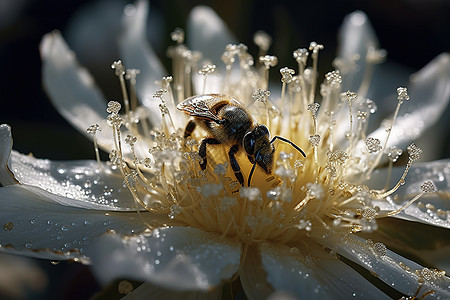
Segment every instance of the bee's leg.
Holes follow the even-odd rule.
[[[220,143],[217,139],[213,138],[204,138],[201,142],[199,149],[199,155],[203,160],[200,164],[201,169],[204,170],[206,169],[207,162],[206,153],[206,145],[209,144],[220,144]]]
[[[239,145],[237,144],[233,146],[232,146],[229,151],[229,157],[231,166],[234,172],[237,179],[241,184],[243,187],[244,185],[244,179],[239,165],[235,157],[235,155],[239,149]]]
[[[190,120],[187,125],[185,129],[184,136],[185,140],[188,136],[190,136],[193,131],[195,130],[196,126],[196,124],[194,120]]]

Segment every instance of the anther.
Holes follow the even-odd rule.
[[[265,54],[270,47],[272,43],[272,39],[266,32],[262,31],[259,31],[254,34],[253,42],[260,48],[259,56],[261,56]]]
[[[171,39],[178,44],[182,44],[184,42],[185,36],[184,30],[180,28],[176,28],[170,35]]]
[[[369,151],[369,153],[376,153],[382,149],[381,142],[380,140],[375,138],[370,137],[366,139],[366,145]]]
[[[407,148],[408,153],[409,157],[410,160],[413,161],[419,160],[423,151],[413,143],[411,143]]]
[[[101,172],[102,168],[102,165],[101,165],[99,152],[97,140],[96,133],[101,130],[100,126],[98,124],[94,124],[90,126],[89,126],[86,131],[88,134],[92,134],[93,136],[94,145],[94,149],[98,166],[98,167]]]

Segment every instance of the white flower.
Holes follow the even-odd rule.
[[[191,51],[184,43],[184,33],[179,30],[171,34],[176,44],[168,52],[174,61],[173,77],[167,77],[143,36],[147,9],[145,2],[139,2],[135,15],[126,17],[121,43],[122,57],[129,72],[119,60],[112,65],[124,92],[123,105],[116,101],[106,103],[87,72],[78,66],[73,54],[56,31],[45,36],[41,45],[44,80],[48,93],[63,116],[110,154],[110,162],[90,161],[54,162],[23,155],[12,150],[11,129],[6,125],[0,126],[1,156],[0,183],[1,219],[13,227],[0,233],[1,251],[50,259],[70,259],[91,264],[98,277],[105,283],[117,277],[147,281],[133,292],[134,296],[171,293],[180,296],[187,290],[193,296],[202,291],[212,297],[220,297],[225,282],[239,278],[248,299],[261,299],[281,290],[300,298],[382,298],[408,296],[446,298],[450,296],[450,280],[440,268],[446,268],[443,252],[428,241],[432,252],[422,258],[430,267],[425,267],[395,253],[392,249],[419,256],[425,253],[412,240],[417,236],[423,236],[426,224],[444,230],[450,229],[446,200],[449,189],[450,161],[417,163],[422,150],[410,142],[437,120],[448,102],[450,91],[450,57],[446,54],[440,56],[418,73],[408,88],[399,88],[397,109],[384,127],[367,134],[368,117],[376,110],[374,102],[366,98],[372,65],[381,61],[386,53],[378,49],[365,15],[357,11],[346,19],[343,29],[344,45],[335,63],[337,69],[325,75],[325,81],[319,86],[316,67],[323,45],[312,42],[308,49],[293,52],[299,66],[295,73],[282,68],[281,92],[270,92],[273,84],[268,81],[269,70],[276,65],[277,58],[266,54],[266,42],[259,43],[264,46],[262,59],[253,59],[243,44],[227,44],[232,39],[221,20],[207,7],[195,8],[190,21]],[[232,145],[207,146],[205,170],[199,167],[205,162],[200,142],[206,133],[195,129],[191,138],[183,136],[187,118],[174,107],[193,93],[192,91],[223,93],[238,99],[257,122],[266,124],[272,135],[281,137],[275,143],[273,172],[265,173],[261,167],[268,166],[270,160],[255,166],[250,187],[242,187],[237,167],[228,151]],[[259,153],[249,158],[241,150],[236,157],[246,184]],[[358,62],[364,62],[362,70],[368,70],[357,85],[351,82]],[[407,148],[406,167],[391,167],[401,153],[397,148]],[[306,158],[290,144],[288,139],[306,152]],[[208,72],[197,72],[203,65],[209,65]],[[400,237],[403,244],[394,242],[393,237]],[[389,164],[387,169],[377,168],[384,163]],[[224,56],[217,48],[226,49]],[[261,140],[255,138],[255,148]]]

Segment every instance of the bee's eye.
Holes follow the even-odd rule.
[[[255,140],[254,136],[252,132],[248,132],[244,137],[243,141],[243,145],[245,150],[247,153],[247,154],[252,155],[254,154],[255,146]]]
[[[265,125],[259,125],[260,130],[265,134],[269,135],[270,138],[270,133],[268,127]]]

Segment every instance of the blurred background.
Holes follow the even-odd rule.
[[[43,35],[55,29],[60,30],[70,46],[76,53],[80,61],[93,75],[107,99],[120,99],[119,83],[110,68],[112,61],[119,59],[116,42],[123,8],[128,2],[120,0],[87,1],[27,0],[0,0],[0,71],[0,87],[1,97],[0,122],[12,125],[14,148],[23,153],[32,153],[37,157],[61,160],[72,159],[94,159],[93,147],[90,142],[68,124],[53,107],[47,97],[41,83],[41,65],[38,46]],[[256,55],[257,50],[252,41],[255,31],[263,30],[270,34],[274,41],[269,53],[279,56],[279,66],[296,66],[291,52],[300,47],[307,47],[312,40],[326,45],[319,58],[321,77],[331,69],[331,63],[336,53],[338,30],[345,16],[356,10],[362,10],[367,14],[379,39],[381,47],[388,51],[388,62],[398,67],[401,71],[396,86],[407,83],[407,75],[418,70],[439,54],[450,50],[450,0],[394,0],[362,1],[354,0],[338,1],[332,0],[298,1],[241,0],[211,1],[158,0],[150,2],[150,14],[148,28],[148,39],[169,71],[171,62],[165,56],[165,49],[172,44],[169,35],[176,27],[184,27],[189,11],[197,5],[210,5],[226,23],[238,40],[248,45],[251,54]],[[87,299],[101,290],[87,268],[78,264],[62,262],[58,264],[36,260],[49,276],[47,289],[30,294],[28,299]],[[438,158],[446,158],[450,152],[448,138],[437,146]],[[444,119],[439,125],[443,133],[448,133],[449,121]]]

